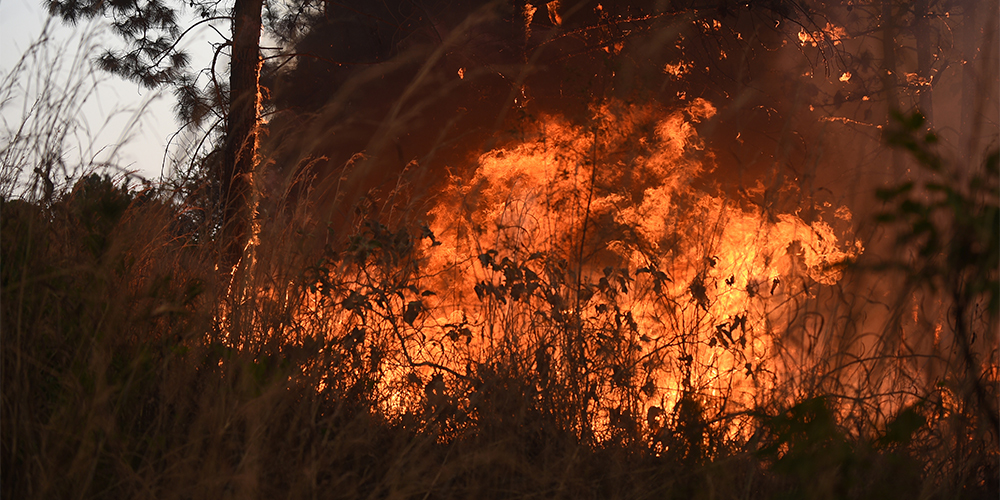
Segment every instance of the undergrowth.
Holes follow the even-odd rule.
[[[799,382],[762,389],[755,407],[738,412],[692,389],[671,407],[637,405],[653,391],[640,376],[619,377],[617,370],[639,368],[625,360],[636,328],[630,314],[612,303],[587,319],[598,326],[581,330],[579,312],[524,323],[580,285],[567,267],[538,254],[544,274],[491,250],[472,257],[509,278],[502,289],[486,284],[476,290],[479,302],[515,305],[524,337],[497,337],[488,348],[461,350],[494,325],[460,322],[419,329],[431,291],[420,286],[421,254],[433,250],[435,237],[426,227],[390,227],[363,215],[348,239],[328,239],[321,256],[300,251],[311,236],[301,226],[263,227],[254,271],[218,272],[214,245],[184,224],[183,208],[159,193],[135,190],[107,176],[92,173],[49,201],[2,200],[3,493],[13,498],[239,498],[279,496],[294,498],[995,498],[997,488],[995,352],[981,350],[995,324],[995,269],[916,266],[924,281],[944,273],[933,293],[951,290],[965,301],[965,309],[949,307],[949,314],[964,315],[965,334],[935,360],[941,376],[917,381],[909,405],[891,410],[862,401],[880,394],[843,394],[816,376],[830,364],[801,365]],[[913,224],[904,218],[932,210],[913,202],[888,212],[907,223],[907,242],[944,222],[950,230],[987,231],[967,234],[969,251],[995,261],[996,200],[946,184],[946,215],[973,213],[966,226],[938,218]],[[594,287],[629,286],[621,270],[610,269]],[[902,367],[919,356],[899,350],[878,356]],[[973,186],[996,182],[995,154]],[[925,238],[916,261],[938,257]],[[884,194],[893,200],[911,191],[906,187]],[[437,359],[409,351],[441,349]],[[610,382],[601,388],[591,382],[603,376]],[[832,369],[850,372],[849,362]]]
[[[846,268],[842,281],[831,285],[802,276],[803,292],[789,297],[784,323],[767,326],[771,350],[757,359],[748,346],[747,317],[709,318],[715,289],[735,284],[707,282],[711,252],[678,296],[665,291],[675,277],[651,263],[583,267],[585,234],[533,247],[508,246],[483,238],[456,258],[482,273],[463,297],[483,314],[449,314],[445,273],[430,276],[428,262],[441,241],[427,225],[364,206],[335,232],[309,197],[262,207],[258,243],[235,269],[221,269],[217,231],[198,193],[132,186],[121,177],[93,168],[63,176],[67,185],[54,183],[53,164],[62,144],[42,142],[35,156],[6,148],[0,190],[0,374],[2,378],[0,473],[4,498],[861,498],[995,498],[1000,494],[997,414],[998,158],[994,151],[979,168],[959,170],[939,156],[919,117],[902,118],[889,141],[910,151],[927,171],[925,182],[885,189],[883,223],[901,238],[886,259],[863,257]],[[652,338],[640,323],[636,295],[667,306],[659,318],[668,334]],[[693,351],[724,352],[741,362],[725,374]],[[707,339],[678,319],[684,312],[703,319],[714,334]],[[779,282],[738,285],[752,298]],[[736,385],[754,389],[750,399],[736,397]],[[53,137],[41,129],[34,139]]]

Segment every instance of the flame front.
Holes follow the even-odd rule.
[[[341,385],[373,376],[382,382],[380,407],[390,414],[449,407],[475,418],[485,390],[477,380],[507,371],[540,406],[557,397],[561,408],[578,408],[564,424],[597,439],[619,432],[655,437],[690,402],[719,418],[757,408],[783,380],[799,376],[787,363],[776,362],[775,340],[793,323],[817,288],[838,282],[842,266],[863,252],[861,242],[834,229],[852,218],[846,206],[836,209],[829,222],[818,217],[811,221],[701,187],[712,170],[713,157],[699,138],[695,126],[716,114],[710,102],[699,99],[676,111],[614,102],[594,109],[591,120],[579,125],[557,116],[545,117],[521,140],[481,155],[470,178],[454,177],[436,199],[431,222],[419,241],[374,222],[349,244],[350,258],[324,275],[306,277],[313,290],[301,304],[303,321],[326,323],[345,335],[332,344],[330,353],[346,371],[326,378]],[[726,434],[745,434],[737,419],[727,418]]]
[[[557,378],[585,398],[584,408],[599,428],[624,419],[637,423],[643,414],[651,428],[685,396],[714,404],[721,412],[747,408],[782,375],[769,365],[772,335],[811,285],[836,283],[841,277],[840,265],[862,252],[861,242],[838,236],[830,224],[820,219],[808,223],[794,214],[777,213],[695,187],[710,170],[711,156],[699,139],[694,125],[716,113],[712,104],[700,99],[665,116],[658,109],[616,103],[596,108],[589,124],[573,124],[557,116],[543,119],[528,139],[483,154],[470,181],[455,177],[432,212],[434,240],[425,242],[422,287],[434,292],[419,299],[424,314],[408,328],[431,334],[431,342],[414,342],[409,355],[462,373],[509,350],[534,354],[533,359],[516,360],[535,372],[539,393],[557,390],[547,384]],[[849,221],[850,213],[842,206],[835,217]]]

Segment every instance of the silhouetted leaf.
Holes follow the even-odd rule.
[[[403,318],[405,322],[412,326],[415,321],[419,315],[424,309],[422,302],[418,300],[419,301],[412,301],[408,303],[403,314]]]

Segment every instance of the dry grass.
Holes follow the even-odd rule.
[[[558,241],[523,251],[488,246],[462,257],[502,274],[515,270],[532,291],[521,301],[509,289],[481,288],[475,300],[487,312],[477,324],[432,325],[421,298],[428,289],[427,262],[432,240],[400,202],[380,210],[359,210],[342,237],[329,236],[316,213],[335,213],[324,197],[297,196],[264,203],[258,244],[236,271],[220,270],[211,217],[198,216],[198,194],[134,189],[102,174],[82,175],[73,186],[45,188],[46,170],[24,177],[38,157],[5,157],[0,220],[2,375],[2,495],[11,498],[860,498],[997,498],[997,318],[990,289],[964,287],[978,275],[996,281],[991,256],[960,268],[941,251],[900,263],[859,260],[838,285],[809,287],[772,331],[774,347],[751,405],[684,386],[675,404],[646,412],[658,388],[649,388],[629,353],[641,332],[629,327],[627,306],[608,291],[605,312],[584,310],[580,293],[590,285],[577,267],[559,264]],[[997,200],[951,183],[960,199],[932,217],[953,239],[967,236],[948,216],[967,212],[992,224]],[[662,366],[712,368],[682,358],[684,344],[700,342],[693,331],[680,331],[663,350]],[[551,316],[556,301],[577,302],[560,318]],[[995,192],[995,163],[981,178]],[[906,218],[901,230],[919,227]]]
[[[419,376],[408,385],[393,377],[411,361],[400,355],[399,327],[406,323],[404,306],[346,305],[346,289],[382,290],[384,300],[408,285],[407,274],[420,272],[407,231],[380,229],[359,235],[381,243],[363,257],[355,247],[330,245],[344,253],[323,261],[330,271],[323,280],[310,281],[293,231],[257,248],[257,273],[241,284],[212,269],[213,246],[179,230],[177,208],[153,194],[133,192],[95,174],[48,204],[5,199],[3,207],[3,494],[20,498],[306,497],[507,498],[515,497],[662,498],[870,497],[989,498],[996,492],[996,442],[961,371],[942,354],[946,377],[902,380],[932,368],[916,355],[892,350],[884,337],[875,353],[850,361],[813,358],[793,367],[799,376],[771,388],[748,415],[720,414],[717,401],[686,399],[666,414],[662,429],[625,419],[602,428],[592,403],[565,389],[594,367],[542,374],[533,345],[508,341],[454,374],[434,365],[408,367]],[[309,284],[329,287],[331,298],[307,316],[300,305],[312,297]],[[366,336],[358,339],[352,316],[383,314],[366,324]],[[909,410],[887,412],[886,402],[915,401]],[[738,423],[754,430],[734,439],[725,429]],[[639,395],[642,387],[625,385],[608,396]],[[865,309],[849,306],[838,326]],[[859,365],[869,379],[857,385],[854,371]],[[995,392],[995,378],[979,382]],[[926,386],[941,379],[947,388]]]

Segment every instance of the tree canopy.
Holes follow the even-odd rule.
[[[497,140],[520,117],[551,113],[582,117],[592,103],[607,98],[660,103],[668,107],[702,97],[721,107],[709,140],[726,153],[715,160],[728,169],[756,175],[784,162],[793,165],[808,162],[807,144],[834,125],[877,143],[893,112],[920,109],[946,141],[970,151],[983,132],[974,124],[996,119],[987,111],[996,94],[981,91],[995,82],[995,57],[980,39],[995,35],[995,23],[983,23],[981,1],[957,0],[831,2],[795,0],[711,1],[556,2],[423,0],[318,2],[310,0],[274,4],[260,0],[176,3],[159,0],[46,0],[51,12],[70,22],[105,15],[126,48],[109,48],[98,60],[100,67],[149,87],[167,85],[175,87],[181,119],[196,124],[215,110],[225,122],[217,141],[221,155],[208,157],[222,222],[250,219],[257,191],[250,181],[263,154],[275,172],[288,175],[319,160],[332,177],[361,152],[365,168],[356,168],[355,197],[392,180],[415,161],[427,184]],[[199,81],[188,67],[189,56],[177,46],[199,24],[228,19],[232,32],[215,55],[229,55],[229,79],[211,78]],[[269,136],[262,143],[257,131],[265,114]],[[263,54],[259,42],[262,35],[272,44]]]

